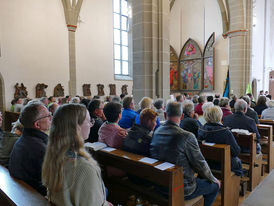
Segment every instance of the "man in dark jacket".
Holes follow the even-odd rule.
[[[191,102],[193,101],[187,101],[187,99],[185,103],[183,103],[183,110],[184,116],[182,120],[180,122],[180,126],[181,128],[194,134],[197,139],[198,133],[198,129],[203,126],[202,125],[199,121],[198,119],[199,117],[197,113],[195,113],[194,108],[194,104]]]
[[[52,116],[46,107],[41,103],[35,102],[29,104],[25,106],[19,117],[20,122],[23,124],[24,128],[23,133],[14,146],[11,155],[9,163],[9,170],[11,175],[18,179],[22,180],[31,186],[43,195],[46,195],[46,188],[42,185],[41,178],[42,165],[46,149],[48,139],[48,135],[46,133],[50,128]]]
[[[257,144],[257,153],[260,152],[261,148],[259,142],[260,136],[255,122],[256,121],[245,115],[245,114],[247,110],[247,103],[242,99],[238,99],[234,105],[235,113],[224,118],[223,122],[224,126],[226,126],[232,129],[242,129],[247,130],[252,133],[254,133],[256,134]]]
[[[176,102],[171,102],[167,104],[166,111],[167,121],[155,131],[152,139],[150,152],[152,157],[158,159],[162,161],[166,161],[183,167],[184,181],[184,189],[185,199],[192,199],[203,194],[204,198],[204,205],[207,206],[212,205],[215,199],[218,192],[220,186],[220,182],[213,176],[208,165],[201,152],[196,139],[193,134],[182,129],[179,126],[182,115],[182,108],[180,104]],[[195,178],[195,172],[205,179]]]
[[[247,116],[253,119],[254,119],[256,124],[259,124],[258,115],[257,113],[254,109],[250,108],[251,102],[249,96],[243,96],[242,98],[245,102],[246,100],[247,106],[247,112],[244,114]]]

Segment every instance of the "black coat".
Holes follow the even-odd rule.
[[[180,121],[180,126],[181,128],[194,134],[197,139],[198,133],[198,129],[203,125],[197,120],[192,118],[185,114],[184,118]]]
[[[24,128],[22,135],[15,144],[11,153],[9,164],[9,170],[11,175],[18,179],[22,180],[31,186],[43,195],[46,195],[46,188],[42,184],[41,179],[42,165],[46,149],[48,139],[48,135],[38,130],[29,128]]]

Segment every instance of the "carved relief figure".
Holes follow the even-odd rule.
[[[49,86],[43,83],[40,84],[39,82],[36,86],[36,98],[46,97],[46,92],[45,89]]]
[[[114,84],[109,84],[110,90],[110,95],[116,95],[116,85]]]
[[[121,91],[122,89],[122,94],[127,95],[128,95],[127,89],[128,85],[122,85]]]
[[[26,89],[26,88],[22,82],[20,87],[18,83],[16,83],[15,88],[14,98],[27,98],[28,93]]]
[[[83,86],[83,95],[86,96],[91,96],[90,84],[83,84],[82,88]]]
[[[54,97],[63,97],[64,95],[64,91],[63,87],[60,83],[58,84],[57,85],[54,89]]]
[[[104,90],[104,85],[100,84],[97,84],[98,97],[99,96],[104,96],[105,95]]]

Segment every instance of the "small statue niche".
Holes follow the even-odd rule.
[[[114,84],[109,84],[110,90],[110,95],[116,95],[116,85]]]
[[[15,89],[14,98],[27,98],[28,92],[27,93],[27,88],[25,87],[23,83],[22,82],[20,87],[18,82],[17,84],[16,82]]]
[[[54,97],[64,97],[64,91],[63,87],[60,83],[58,84],[57,85],[54,89]]]
[[[46,92],[45,89],[49,86],[43,83],[38,83],[36,86],[36,98],[46,97]]]
[[[122,85],[121,92],[122,90],[122,94],[127,95],[128,95],[127,89],[128,85]]]
[[[83,84],[82,89],[83,87],[83,95],[86,96],[91,96],[90,84]]]
[[[97,84],[98,97],[99,96],[104,96],[105,95],[104,90],[104,85],[100,84]]]

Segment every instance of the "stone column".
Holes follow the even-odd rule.
[[[133,50],[133,95],[136,102],[139,102],[142,97],[147,96],[153,98],[161,97],[162,98],[168,98],[170,93],[169,84],[169,18],[169,0],[139,0],[137,1],[132,1],[132,28]]]
[[[251,66],[251,35],[252,29],[251,31],[252,17],[252,0],[245,0],[241,1],[237,0],[228,0],[229,7],[230,11],[230,26],[229,30],[226,35],[230,38],[229,49],[229,59],[230,81],[230,89],[232,93],[240,96],[244,94],[248,83],[252,83],[250,81],[251,74],[250,76]]]

